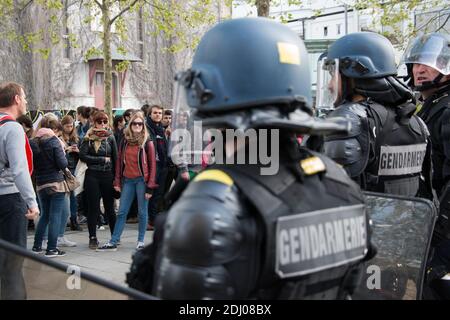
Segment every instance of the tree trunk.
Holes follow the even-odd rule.
[[[269,17],[270,7],[270,1],[272,0],[256,0],[257,11],[257,15],[261,17]]]
[[[109,11],[107,6],[104,1],[102,8],[103,35],[103,45],[104,67],[104,109],[110,118],[111,122],[113,118],[112,113],[112,69],[111,46],[111,27],[110,22]]]

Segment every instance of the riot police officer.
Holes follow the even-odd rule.
[[[430,148],[428,144],[428,134],[425,124],[415,114],[414,96],[407,86],[396,78],[397,69],[392,45],[384,36],[369,32],[357,32],[338,39],[330,48],[325,59],[319,60],[318,77],[317,109],[332,104],[336,109],[328,115],[348,117],[352,123],[351,133],[345,134],[334,134],[326,137],[323,146],[325,154],[344,166],[349,175],[365,190],[407,196],[420,196],[432,199]]]
[[[450,299],[450,284],[445,285],[442,283],[450,281],[434,281],[434,278],[438,279],[450,272],[450,229],[448,216],[450,211],[450,35],[433,33],[420,36],[412,40],[405,51],[402,61],[407,67],[409,80],[408,84],[413,90],[421,92],[421,104],[418,114],[424,121],[429,129],[432,145],[433,174],[432,179],[433,186],[436,190],[440,200],[439,216],[435,228],[433,241],[432,245],[436,248],[428,270],[431,286],[435,288],[440,296]]]
[[[210,128],[216,128],[213,139],[216,164],[211,165],[192,180],[178,200],[170,209],[164,226],[156,226],[155,243],[136,254],[128,279],[131,286],[154,294],[165,299],[333,299],[346,297],[358,283],[358,270],[362,260],[372,256],[368,221],[360,189],[335,162],[320,154],[299,146],[295,134],[320,134],[343,130],[345,126],[337,122],[316,120],[311,117],[311,87],[306,49],[295,33],[285,26],[264,18],[246,18],[231,20],[218,24],[205,34],[196,51],[191,68],[177,75],[177,97],[174,117],[188,109],[192,118]],[[269,148],[279,164],[277,172],[268,173],[263,162],[249,163],[250,150],[256,143],[260,150]],[[249,143],[225,139],[230,129],[248,133],[253,130],[256,134]],[[218,163],[221,150],[228,155],[226,165]],[[243,149],[246,161],[242,164],[234,163]],[[188,139],[182,131],[172,144]],[[264,134],[271,136],[269,145],[261,145]],[[172,159],[181,154],[184,150],[172,151]],[[172,137],[177,136],[177,129],[173,128]],[[224,148],[217,142],[224,138]]]

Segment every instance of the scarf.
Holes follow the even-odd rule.
[[[95,142],[94,143],[94,148],[97,153],[101,145],[102,141],[106,140],[112,133],[113,132],[108,129],[97,129],[93,127],[91,127],[87,132],[84,139]]]
[[[148,125],[150,130],[153,131],[154,134],[163,137],[165,136],[165,130],[163,126],[159,123],[158,124],[153,122],[150,117],[148,117],[147,122]]]
[[[157,152],[157,156],[161,165],[165,165],[165,164],[167,160],[167,142],[164,130],[164,128],[161,124],[157,124],[152,121],[150,117],[148,117],[148,121],[147,122],[149,129],[154,135],[156,146]]]
[[[143,135],[138,136],[126,137],[127,143],[130,145],[142,145]]]
[[[124,131],[124,137],[128,144],[131,145],[138,145],[142,147],[143,147],[146,141],[145,140],[146,136],[145,131],[145,127],[138,135],[134,135],[132,132],[130,127],[127,127]]]

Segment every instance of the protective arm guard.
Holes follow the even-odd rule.
[[[181,198],[174,205],[169,212],[166,225],[161,257],[155,280],[156,286],[155,294],[164,299],[237,299],[247,297],[254,286],[258,272],[258,256],[257,221],[249,215],[240,198],[236,187],[215,181],[205,180],[198,181],[194,180],[188,187]]]
[[[349,133],[345,134],[337,134],[326,136],[324,143],[324,153],[338,163],[342,165],[351,178],[357,178],[363,172],[367,165],[369,158],[369,126],[366,111],[362,105],[350,103],[339,107],[328,116],[333,117],[345,117],[351,124],[351,129]]]

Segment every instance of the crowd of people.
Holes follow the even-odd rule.
[[[357,290],[366,263],[384,251],[383,247],[376,248],[372,240],[373,225],[362,190],[408,198],[427,198],[440,211],[433,232],[425,236],[423,254],[421,283],[416,283],[418,298],[449,299],[448,284],[442,289],[450,270],[450,127],[449,95],[450,89],[450,36],[438,34],[423,35],[411,42],[402,59],[408,70],[407,84],[398,76],[394,50],[388,39],[376,33],[360,32],[344,36],[333,43],[319,62],[318,96],[325,96],[326,105],[315,104],[333,110],[324,120],[313,117],[307,53],[298,36],[287,27],[265,19],[237,19],[219,24],[203,36],[191,68],[177,75],[177,92],[188,100],[189,112],[185,110],[180,96],[175,99],[176,124],[172,124],[172,112],[159,105],[146,105],[110,119],[104,111],[84,106],[78,107],[75,119],[68,115],[60,119],[53,113],[45,114],[36,129],[26,115],[26,97],[23,87],[12,82],[0,86],[0,238],[26,247],[25,223],[38,217],[32,251],[50,257],[65,256],[60,247],[78,245],[65,237],[66,226],[81,232],[83,220],[87,223],[86,247],[100,252],[117,250],[127,221],[139,222],[136,250],[127,280],[131,287],[168,299],[347,299]],[[170,150],[170,142],[179,126],[190,130],[189,115],[223,135],[227,129],[248,129],[279,130],[279,170],[274,174],[261,174],[264,163],[241,163],[211,164],[202,145],[201,161],[180,160]],[[12,272],[2,280],[1,292],[20,299],[24,280]],[[231,150],[228,160],[238,156],[240,150],[249,155],[248,141],[235,141],[233,137],[222,145],[221,153]],[[338,236],[341,217],[345,228],[345,247],[337,251]],[[105,225],[109,226],[110,238],[100,245],[96,232]],[[12,258],[0,260],[10,270],[19,269],[21,261]],[[145,233],[155,229],[152,244],[145,248]],[[251,47],[242,36],[243,32],[252,36]],[[338,117],[348,119],[352,125],[339,123]],[[73,177],[82,185],[69,185]],[[422,285],[429,291],[420,296]],[[413,91],[420,92],[419,104]],[[267,53],[256,59],[254,53]],[[199,155],[194,152],[181,158]],[[242,73],[244,64],[249,72]]]
[[[34,171],[32,179],[40,211],[39,218],[29,221],[28,230],[36,230],[32,252],[43,253],[48,257],[58,257],[67,254],[60,247],[75,247],[77,243],[68,239],[65,235],[66,228],[76,231],[83,231],[82,224],[87,224],[89,238],[87,244],[89,248],[98,251],[116,251],[126,223],[139,223],[136,249],[143,249],[146,231],[154,230],[155,216],[165,208],[164,198],[177,175],[177,168],[172,162],[168,154],[168,143],[170,138],[172,111],[157,105],[145,105],[140,109],[128,109],[121,115],[116,115],[111,123],[107,114],[93,107],[81,106],[77,108],[75,120],[70,114],[61,118],[50,112],[44,115],[34,131],[32,120],[25,114],[17,118],[17,122],[21,124],[29,140],[33,156]],[[65,170],[69,171],[81,184],[81,192],[67,189]],[[97,235],[97,230],[105,230],[105,226],[109,227],[111,239],[104,244],[100,244]]]

